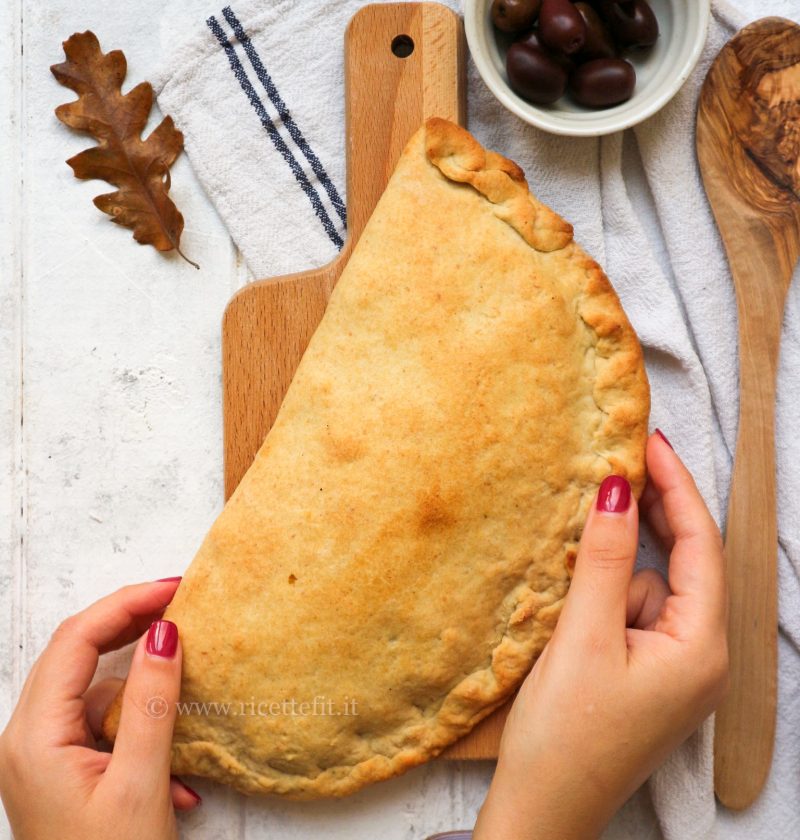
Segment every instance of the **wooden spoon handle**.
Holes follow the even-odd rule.
[[[777,699],[777,537],[774,417],[775,370],[762,341],[752,345],[753,321],[745,320],[741,325],[740,367],[742,384],[738,434],[727,522],[725,547],[726,569],[729,592],[728,634],[730,657],[730,686],[728,695],[717,712],[715,734],[715,790],[723,804],[737,810],[745,809],[757,798],[769,773],[772,761]]]

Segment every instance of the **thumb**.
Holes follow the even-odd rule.
[[[611,474],[601,484],[596,499],[589,512],[578,551],[574,575],[558,626],[559,636],[572,635],[574,640],[590,638],[594,645],[619,640],[621,646],[625,644],[627,597],[635,563],[638,535],[638,516],[636,503],[627,479]]]
[[[124,689],[119,723],[111,763],[106,775],[119,775],[126,779],[137,778],[137,784],[146,786],[148,794],[169,796],[171,744],[180,688],[181,668],[181,651],[177,627],[173,622],[166,620],[154,621],[145,636],[138,643]]]

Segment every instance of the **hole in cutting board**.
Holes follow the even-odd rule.
[[[415,45],[413,40],[410,36],[403,34],[397,36],[392,40],[391,49],[394,55],[400,58],[407,58],[413,53]]]

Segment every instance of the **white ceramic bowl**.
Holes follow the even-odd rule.
[[[637,79],[633,96],[625,103],[606,109],[588,109],[574,103],[567,94],[550,106],[534,105],[517,95],[509,86],[505,69],[505,51],[489,16],[493,0],[465,0],[465,28],[469,47],[479,73],[491,91],[504,106],[527,122],[554,134],[577,136],[596,136],[612,133],[640,123],[664,106],[677,92],[695,67],[706,39],[711,0],[648,0],[659,22],[660,35],[657,42],[651,49],[625,54],[635,67]]]

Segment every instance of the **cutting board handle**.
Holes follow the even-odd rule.
[[[357,12],[350,21],[345,36],[345,84],[347,164],[348,250],[355,244],[380,197],[408,139],[427,117],[438,116],[463,125],[466,114],[466,90],[464,50],[460,19],[449,9],[437,3],[370,4]]]

